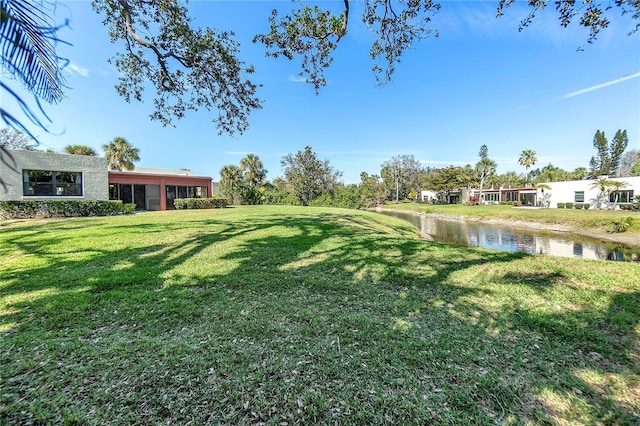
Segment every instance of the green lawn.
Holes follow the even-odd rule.
[[[157,212],[115,217],[0,222],[0,424],[298,424],[578,424],[637,424],[640,420],[640,264],[562,259],[444,245],[420,240],[409,223],[373,213],[348,210],[294,207],[242,207],[219,210]]]
[[[594,209],[586,210],[548,208],[542,209],[520,208],[504,205],[465,206],[461,204],[449,205],[437,205],[402,203],[398,204],[391,203],[383,207],[388,208],[409,210],[427,213],[438,213],[446,215],[473,217],[483,219],[492,219],[513,220],[570,226],[581,228],[607,230],[610,222],[614,220],[626,217],[632,217],[632,224],[626,233],[640,236],[640,213],[618,210],[598,210]]]

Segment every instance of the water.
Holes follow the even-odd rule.
[[[603,260],[640,262],[640,247],[636,247],[613,243],[604,243],[597,240],[583,237],[573,234],[562,234],[520,229],[459,220],[451,220],[417,214],[412,212],[390,211],[380,211],[380,213],[399,218],[408,221],[433,240],[438,242],[528,253],[577,258]]]

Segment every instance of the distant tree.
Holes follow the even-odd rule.
[[[604,176],[615,175],[619,167],[622,156],[628,144],[628,139],[627,132],[619,129],[616,133],[610,145],[603,131],[597,130],[594,137],[593,146],[597,149],[597,154],[591,158],[589,165],[590,178],[595,178],[598,176]]]
[[[587,169],[584,167],[579,167],[570,172],[567,175],[567,180],[583,180],[587,178],[589,173]]]
[[[624,130],[619,129],[614,136],[611,144],[610,151],[610,167],[609,174],[614,175],[617,173],[620,166],[621,159],[627,146],[629,141],[626,129]]]
[[[365,207],[372,207],[378,204],[380,200],[384,200],[386,196],[386,192],[380,177],[377,175],[370,175],[364,171],[360,175],[361,183],[360,181],[362,204]]]
[[[480,161],[476,165],[476,171],[478,178],[480,182],[480,201],[483,202],[484,198],[483,190],[484,184],[487,178],[495,173],[496,169],[496,163],[492,160],[488,158],[488,150],[487,145],[483,144],[480,149],[479,152]]]
[[[140,161],[139,153],[139,149],[133,147],[124,137],[116,137],[109,143],[102,146],[105,151],[105,156],[108,162],[109,169],[114,170],[122,171],[123,168],[130,170],[134,170],[134,162]]]
[[[65,152],[69,154],[82,155],[91,156],[95,156],[97,155],[96,151],[92,148],[86,145],[67,145],[64,149]]]
[[[259,203],[262,196],[261,188],[265,183],[267,172],[261,160],[254,154],[249,154],[240,161],[240,169],[243,176],[245,187],[245,192],[243,197],[248,204],[255,204]]]
[[[423,179],[423,187],[428,190],[435,191],[439,202],[448,203],[451,192],[464,187],[470,188],[477,183],[477,176],[475,170],[469,165],[463,167],[457,167],[451,166],[440,168],[430,170]]]
[[[291,187],[295,196],[300,204],[306,206],[321,195],[328,192],[331,193],[337,184],[342,173],[334,169],[329,164],[329,160],[319,160],[316,154],[310,146],[306,146],[304,151],[298,151],[295,155],[291,154],[287,154],[282,158],[281,162],[287,182]]]
[[[637,161],[630,169],[630,176],[640,176],[640,161]]]
[[[468,164],[461,168],[457,168],[457,172],[454,181],[461,187],[466,188],[469,194],[470,194],[473,187],[479,183],[477,176],[473,167],[469,164]]]
[[[495,176],[493,180],[496,184],[496,187],[511,188],[516,188],[522,186],[522,178],[514,171],[509,171],[503,174]]]
[[[640,167],[640,150],[634,149],[626,152],[622,157],[620,167],[618,171],[618,177],[638,176],[633,174],[632,175],[632,170],[636,164],[639,169]]]
[[[245,183],[242,170],[237,165],[228,165],[223,167],[220,171],[221,180],[220,181],[220,192],[228,197],[231,203],[235,205],[240,204],[242,199],[242,195],[245,191]]]
[[[417,192],[420,188],[421,175],[424,173],[424,169],[419,162],[415,159],[413,155],[398,155],[384,162],[381,167],[381,176],[385,185],[395,196],[396,203],[401,198],[405,199],[412,190]]]
[[[0,146],[1,146],[7,149],[16,150],[33,150],[37,143],[34,139],[24,132],[10,128],[0,128]]]
[[[357,209],[363,206],[362,201],[362,187],[356,184],[351,184],[345,185],[339,182],[331,193],[328,192],[324,193],[312,201],[309,205],[319,207],[333,207]]]
[[[537,161],[536,155],[535,151],[528,149],[522,151],[518,160],[519,164],[525,167],[525,181],[529,181],[529,168],[534,165]]]

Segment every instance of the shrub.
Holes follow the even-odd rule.
[[[124,214],[129,214],[133,213],[136,209],[136,204],[134,203],[127,203],[123,205],[123,210],[122,210]]]
[[[0,201],[0,219],[20,219],[40,217],[46,218],[53,217],[103,216],[114,215],[125,211],[125,207],[121,201],[116,200],[35,200],[33,201]]]
[[[584,207],[584,203],[575,203],[574,206],[575,209],[583,209]]]
[[[568,202],[570,203],[565,203],[565,208],[568,209],[573,209],[574,203]]]
[[[621,233],[626,231],[631,226],[633,222],[633,218],[629,216],[610,220],[608,226],[610,232]]]
[[[559,202],[558,204],[557,202],[557,208],[560,209],[564,209],[565,207],[565,203],[563,203]]]
[[[224,198],[176,198],[174,201],[174,205],[176,209],[199,209],[220,208],[225,208],[228,204],[228,200]]]

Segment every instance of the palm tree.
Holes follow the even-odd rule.
[[[606,177],[601,177],[593,182],[590,186],[595,189],[598,189],[599,192],[596,199],[596,208],[599,209],[601,208],[602,198],[609,193],[609,188],[613,182]]]
[[[249,154],[240,161],[240,168],[244,178],[247,187],[245,197],[246,201],[250,204],[256,204],[259,200],[261,196],[260,188],[264,183],[267,171],[262,162],[255,154]]]
[[[244,181],[242,171],[238,166],[232,165],[227,165],[222,168],[220,172],[221,179],[220,184],[220,191],[229,197],[232,204],[239,204],[240,200],[240,193],[242,190]]]
[[[130,170],[134,169],[134,162],[140,161],[139,153],[139,149],[133,147],[124,137],[116,137],[109,143],[102,146],[105,151],[105,156],[108,162],[109,169],[114,170],[122,171],[123,168]]]
[[[69,154],[81,155],[90,156],[96,156],[97,154],[94,149],[86,145],[67,145],[64,149],[65,152]]]
[[[497,167],[496,163],[492,160],[488,158],[488,149],[486,145],[482,145],[479,152],[480,161],[476,165],[476,172],[480,182],[480,203],[482,204],[484,201],[483,187],[486,180],[489,176],[494,175]]]
[[[0,52],[3,71],[10,75],[39,100],[51,103],[56,103],[62,100],[65,85],[62,70],[58,65],[59,58],[55,50],[56,33],[57,29],[49,13],[53,11],[48,2],[39,2],[36,6],[32,1],[20,0],[2,1],[0,25]],[[0,83],[0,89],[20,107],[30,121],[46,131],[43,121],[7,83],[9,79],[4,77]],[[3,107],[11,103],[7,102],[0,105],[0,117],[6,126],[25,133],[33,140],[38,140],[21,121]],[[0,144],[0,164],[15,170],[15,161],[5,145]],[[0,176],[0,188],[6,185]],[[38,105],[42,112],[42,107]]]
[[[536,183],[535,186],[536,190],[540,190],[542,194],[542,198],[540,202],[540,205],[544,207],[549,207],[550,201],[550,194],[548,191],[552,189],[551,186],[545,183]],[[547,192],[545,195],[545,190],[547,190]]]
[[[524,166],[526,171],[525,176],[525,181],[528,181],[529,173],[529,168],[537,162],[537,158],[535,156],[535,151],[529,149],[525,149],[521,153],[518,161],[520,165]]]
[[[612,207],[610,208],[615,209],[619,200],[619,194],[621,189],[628,187],[628,183],[624,181],[610,180],[608,186],[608,190],[609,194],[615,194],[614,203]]]

